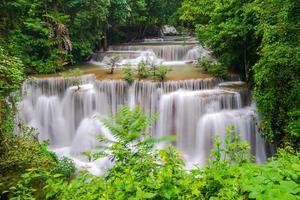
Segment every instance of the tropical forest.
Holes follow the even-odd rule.
[[[1,0],[0,7],[0,200],[216,200],[300,200],[300,0]]]

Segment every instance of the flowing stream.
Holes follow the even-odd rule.
[[[136,66],[142,61],[149,64],[164,65],[169,66],[180,65],[193,62],[200,56],[210,56],[210,51],[205,48],[201,46],[195,41],[192,39],[185,41],[159,41],[154,42],[154,41],[138,43],[132,43],[117,45],[113,45],[109,47],[109,51],[99,51],[93,54],[91,58],[91,63],[102,65],[107,65],[113,57],[117,60],[117,65],[121,67],[128,65],[132,66]]]
[[[107,118],[111,113],[115,113],[119,107],[125,104],[132,106],[141,106],[144,112],[148,115],[160,113],[158,120],[150,129],[151,133],[155,136],[175,135],[177,140],[175,144],[183,154],[187,162],[187,168],[197,163],[203,166],[213,145],[213,135],[220,134],[223,139],[228,125],[234,125],[236,132],[240,134],[241,139],[249,141],[251,148],[251,153],[256,156],[256,161],[260,163],[266,161],[265,145],[258,132],[258,117],[255,110],[255,106],[252,101],[250,92],[242,81],[236,80],[224,82],[223,80],[214,78],[160,82],[144,81],[136,81],[130,84],[122,80],[97,80],[93,74],[80,77],[80,87],[74,85],[74,79],[54,78],[27,80],[23,86],[23,99],[20,105],[19,119],[39,131],[39,141],[49,140],[51,149],[60,155],[71,157],[79,168],[85,168],[95,174],[100,174],[112,165],[106,157],[93,162],[88,162],[83,152],[92,151],[101,144],[95,138],[99,134],[114,141],[113,137],[103,125],[99,119]],[[192,44],[184,46],[178,44],[172,45],[163,43],[159,46],[144,45],[112,46],[111,49],[131,56],[139,51],[154,53],[156,59],[161,59],[165,61],[176,61],[192,60],[202,55],[199,46]],[[127,59],[135,59],[137,58],[122,57],[122,62]],[[97,52],[94,57],[100,56]]]

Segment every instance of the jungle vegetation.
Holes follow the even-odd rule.
[[[0,188],[1,199],[300,199],[300,157],[299,153],[300,137],[300,23],[300,3],[296,0],[69,0],[3,0],[0,5]],[[63,71],[66,66],[85,61],[92,52],[101,48],[105,49],[111,43],[141,38],[149,26],[158,27],[165,24],[173,25],[187,33],[194,34],[199,38],[200,43],[210,48],[219,62],[215,71],[234,70],[240,72],[244,79],[253,90],[255,99],[261,118],[260,132],[277,152],[263,165],[254,164],[248,152],[248,144],[238,141],[229,128],[225,148],[222,147],[220,140],[216,139],[215,147],[205,168],[190,170],[185,169],[182,157],[178,151],[171,146],[163,150],[153,149],[155,141],[143,131],[152,121],[142,114],[140,109],[131,110],[126,107],[121,108],[113,119],[123,131],[115,132],[115,124],[107,120],[106,125],[118,139],[107,151],[116,164],[99,178],[84,172],[77,172],[72,161],[66,158],[59,158],[47,149],[47,143],[38,143],[35,130],[21,126],[19,134],[15,134],[15,116],[20,86],[30,73],[49,73]],[[126,147],[129,142],[137,144],[138,153]],[[133,80],[132,72],[127,71],[126,76],[129,81]],[[229,159],[224,160],[221,154],[226,154]]]

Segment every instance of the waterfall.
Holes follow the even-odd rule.
[[[109,47],[109,51],[105,52],[100,51],[93,54],[90,61],[91,63],[98,64],[105,66],[109,65],[110,61],[114,56],[118,58],[117,66],[125,66],[129,65],[132,66],[136,66],[142,61],[146,63],[158,65],[180,65],[188,63],[196,60],[197,58],[205,56],[210,56],[210,51],[209,51],[196,43],[188,41],[185,43],[181,41],[180,43],[174,41],[172,42],[166,43],[162,46],[161,43],[131,43],[124,45],[113,45]]]
[[[248,141],[251,147],[251,153],[256,157],[256,162],[261,163],[266,160],[266,153],[264,147],[263,142],[258,132],[257,123],[257,115],[251,106],[247,108],[234,110],[228,110],[222,111],[206,114],[199,120],[197,127],[197,135],[195,139],[196,146],[196,150],[193,156],[196,161],[200,162],[201,165],[204,165],[204,162],[208,157],[213,144],[213,135],[217,134],[221,135],[221,139],[225,138],[226,129],[229,125],[233,125],[235,129],[236,133],[240,134],[240,139]]]
[[[176,44],[171,44],[167,45],[124,45],[114,46],[110,46],[110,50],[117,51],[152,51],[158,58],[163,59],[166,61],[179,61],[184,59],[184,57],[190,49],[191,49],[196,45],[192,45],[188,44],[186,45]]]
[[[84,118],[81,122],[77,130],[71,146],[71,154],[77,156],[82,156],[82,153],[87,152],[91,152],[97,147],[106,146],[106,144],[102,144],[97,140],[97,136],[101,135],[101,136],[106,138],[112,141],[114,140],[113,136],[110,133],[108,129],[103,126],[101,122],[97,119],[97,115],[92,118]]]
[[[188,91],[179,91],[165,95],[162,98],[160,106],[160,111],[161,113],[159,121],[159,129],[158,134],[161,136],[167,134],[175,134],[177,139],[177,147],[181,150],[186,154],[191,155],[195,150],[196,146],[196,126],[198,119],[206,113],[209,113],[219,111],[223,109],[230,109],[241,108],[241,99],[239,93],[233,92],[217,89],[210,89],[212,90]]]
[[[144,81],[134,81],[131,85],[122,80],[96,80],[94,76],[90,75],[77,78],[64,79],[60,78],[50,78],[26,81],[23,86],[23,99],[19,106],[19,116],[23,122],[37,129],[40,133],[39,137],[40,141],[50,140],[50,148],[62,155],[67,155],[75,159],[78,165],[81,166],[88,161],[81,154],[86,151],[91,151],[100,144],[95,138],[98,133],[113,140],[108,130],[102,124],[98,118],[103,119],[108,117],[110,113],[115,113],[120,106],[128,104],[132,107],[139,105],[147,115],[160,113],[159,118],[149,131],[155,136],[176,135],[177,140],[175,145],[186,155],[186,159],[203,164],[212,146],[211,136],[217,133],[224,134],[227,126],[231,124],[235,125],[242,138],[248,140],[252,148],[252,153],[256,156],[257,162],[263,162],[265,159],[264,144],[257,131],[257,117],[254,109],[249,107],[251,102],[251,95],[243,82],[238,81],[224,82],[220,79],[211,78],[203,79],[160,82]],[[80,85],[73,84],[75,79],[79,79]],[[102,164],[107,167],[108,163],[101,160]]]

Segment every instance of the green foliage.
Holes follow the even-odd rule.
[[[104,138],[100,138],[101,141],[110,144],[104,151],[95,154],[96,159],[98,155],[107,155],[114,163],[113,167],[106,172],[104,176],[100,177],[93,177],[86,175],[81,175],[63,190],[66,191],[61,195],[60,199],[78,199],[82,198],[89,199],[97,199],[101,198],[106,199],[177,199],[181,193],[186,190],[188,183],[183,180],[189,175],[184,169],[184,163],[177,151],[171,146],[164,150],[156,150],[153,148],[155,143],[162,140],[151,138],[149,133],[145,131],[149,125],[153,122],[154,118],[149,118],[144,115],[139,107],[131,110],[127,107],[121,107],[112,119],[103,121],[106,127],[111,131],[115,138],[115,141],[108,141]]]
[[[123,67],[122,71],[124,78],[128,83],[132,83],[134,80],[134,73],[133,69],[129,66],[128,66],[124,68]]]
[[[1,148],[0,157],[1,160],[0,165],[1,176],[0,177],[0,196],[5,193],[6,193],[10,196],[28,197],[32,195],[36,197],[40,195],[44,195],[41,191],[48,180],[47,176],[43,178],[41,173],[50,175],[59,174],[60,179],[67,180],[75,171],[75,167],[72,161],[66,158],[58,158],[54,153],[49,151],[46,143],[39,144],[35,130],[21,126],[20,132],[16,135],[15,133],[11,134],[4,134],[2,143],[6,148]]]
[[[207,72],[216,76],[219,77],[225,78],[228,74],[228,70],[224,65],[217,63],[219,64],[214,64],[210,66],[207,70]]]
[[[206,72],[218,77],[225,78],[228,74],[228,69],[222,64],[218,63],[214,60],[211,58],[203,57],[199,57],[197,61],[197,67]]]
[[[250,165],[246,172],[242,174],[241,179],[241,191],[249,193],[249,198],[258,199],[299,199],[300,190],[299,167],[299,152],[295,156],[285,151],[281,150],[278,153],[277,157],[272,158],[266,165],[260,166],[256,166]]]
[[[11,134],[3,134],[3,139],[2,144],[4,144],[5,148],[1,150],[0,158],[1,160],[0,164],[1,178],[2,185],[0,191],[4,191],[8,187],[16,181],[17,181],[20,175],[25,172],[26,169],[33,168],[50,169],[56,166],[56,158],[46,150],[44,144],[39,144],[34,135],[33,130],[25,128],[22,132],[17,135]]]
[[[150,73],[151,68],[150,67],[146,65],[146,63],[142,61],[143,62],[141,62],[138,64],[136,72],[137,72],[137,76],[141,79],[147,78],[149,77],[151,72]]]
[[[159,65],[161,66],[157,66],[153,65],[151,66],[142,61],[138,64],[137,69],[133,70],[130,66],[126,66],[128,67],[122,69],[123,75],[125,80],[126,80],[130,83],[134,81],[134,75],[138,77],[140,79],[153,78],[154,80],[163,81],[166,77],[167,73],[171,71],[171,69],[165,66]],[[135,71],[135,75],[134,73]]]
[[[62,157],[57,159],[57,166],[53,169],[50,171],[53,172],[55,174],[59,174],[66,178],[70,178],[73,173],[74,173],[76,169],[73,161],[70,159],[66,157]]]
[[[290,112],[289,115],[291,117],[291,121],[289,123],[287,128],[288,133],[290,133],[293,138],[299,138],[300,136],[300,110],[298,110],[296,111]]]
[[[118,140],[110,147],[109,155],[115,162],[113,167],[100,177],[94,177],[87,174],[82,174],[63,189],[60,199],[102,199],[204,199],[297,199],[300,193],[300,178],[299,174],[300,164],[299,153],[293,154],[283,150],[279,151],[277,156],[273,158],[264,165],[255,164],[250,162],[251,158],[248,144],[240,140],[239,136],[234,131],[234,127],[229,127],[226,132],[226,136],[223,142],[217,137],[214,143],[214,148],[207,166],[189,171],[183,168],[184,164],[177,151],[170,147],[164,150],[155,151],[149,146],[140,145],[140,134],[134,134],[134,137],[125,137],[136,131],[141,131],[140,127],[146,128],[142,124],[146,123],[145,118],[142,119],[139,109],[132,111],[125,107],[121,109],[114,120],[119,121],[114,124],[110,123],[107,124]],[[127,135],[121,134],[121,130],[127,132]],[[136,123],[128,119],[138,119]],[[134,145],[129,145],[131,140]]]
[[[140,108],[135,108],[132,112],[128,106],[125,106],[120,108],[116,114],[111,119],[107,120],[102,120],[104,124],[110,131],[112,133],[116,140],[108,149],[110,153],[109,155],[112,159],[112,161],[118,161],[122,164],[127,162],[127,160],[130,160],[130,156],[141,156],[145,153],[147,154],[153,145],[149,132],[143,131],[154,122],[155,117],[151,118],[146,117],[142,112]],[[105,138],[101,138],[101,139],[105,141]]]
[[[273,44],[265,47],[262,51],[263,56],[254,68],[256,85],[255,90],[255,98],[258,103],[258,108],[260,112],[262,112],[264,117],[261,128],[263,134],[272,141],[278,144],[289,137],[293,138],[296,145],[299,143],[299,137],[294,137],[297,135],[292,135],[285,130],[291,120],[291,116],[288,113],[300,108],[299,100],[300,96],[300,91],[299,72],[299,59],[295,59],[295,55],[297,55],[297,49],[287,45],[279,44]]]
[[[9,188],[9,195],[11,200],[18,200],[23,199],[27,200],[38,199],[52,199],[59,195],[58,194],[62,192],[61,190],[64,182],[63,176],[59,174],[55,174],[50,171],[45,170],[36,168],[28,169],[25,173],[21,175],[21,179],[13,186]]]
[[[165,66],[159,66],[154,68],[153,69],[153,76],[159,80],[159,81],[163,81],[165,78],[168,72],[172,70],[171,69]]]
[[[1,35],[5,40],[5,44],[10,52],[14,55],[18,55],[26,66],[29,72],[47,73],[59,71],[67,64],[83,60],[92,53],[99,42],[106,28],[106,22],[111,2],[107,0],[85,1],[81,0],[77,1],[63,2],[38,1],[30,0],[28,1],[19,1],[15,3],[5,2],[1,5],[1,19],[3,16],[3,23]]]
[[[263,199],[299,199],[300,191],[300,154],[290,152],[286,150],[279,150],[277,156],[272,158],[264,165],[252,163],[248,144],[240,140],[233,127],[228,127],[225,138],[221,140],[217,137],[214,143],[214,147],[207,165],[203,168],[198,168],[188,171],[184,166],[184,162],[179,152],[170,146],[162,150],[155,149],[154,144],[162,140],[151,138],[150,134],[146,131],[154,120],[143,115],[141,109],[137,108],[131,110],[129,107],[122,107],[111,119],[103,120],[104,125],[111,131],[115,138],[113,141],[102,138],[97,139],[107,144],[105,148],[92,154],[95,158],[107,156],[114,162],[113,166],[101,176],[97,177],[81,171],[74,179],[68,182],[62,172],[32,168],[26,171],[18,182],[9,188],[9,196],[13,199],[85,199],[89,200],[104,199]],[[41,150],[42,154],[52,158],[52,153],[44,152],[46,146],[43,144]]]
[[[96,49],[107,49],[107,41],[115,41],[122,37],[125,41],[137,38],[139,37],[135,35],[143,36],[148,25],[178,24],[177,20],[179,15],[176,11],[180,7],[181,1],[177,0],[164,1],[160,0],[96,0],[90,1],[82,0],[70,1],[66,2],[60,1],[55,2],[43,0],[39,1],[32,0],[12,2],[6,1],[0,5],[0,16],[1,20],[0,29],[0,37],[3,42],[10,53],[19,57],[25,65],[28,73],[50,73],[60,71],[67,65],[86,60]],[[128,34],[131,30],[135,31],[131,34]],[[125,27],[125,31],[121,29]]]
[[[4,53],[4,49],[0,46],[0,95],[2,98],[7,96],[12,92],[17,90],[20,86],[20,85],[24,78],[23,69],[23,65],[20,59],[16,57],[10,56],[5,52]]]
[[[211,150],[210,160],[208,160],[209,165],[211,165],[215,167],[223,167],[227,165],[237,164],[240,165],[244,163],[250,162],[251,158],[250,153],[250,148],[249,144],[245,141],[240,141],[240,137],[239,135],[235,133],[235,127],[233,126],[229,126],[226,131],[226,135],[224,141],[220,140],[219,136],[216,137],[214,141],[214,148],[215,149]]]
[[[199,40],[205,45],[209,46],[213,51],[215,56],[221,64],[229,68],[234,68],[244,73],[246,79],[250,85],[254,86],[255,91],[254,96],[258,106],[258,109],[262,115],[261,132],[268,140],[278,146],[284,145],[284,143],[292,143],[295,147],[299,148],[299,137],[295,137],[295,133],[290,133],[291,129],[287,128],[293,119],[289,113],[296,112],[300,107],[299,101],[300,97],[299,68],[300,64],[299,51],[299,4],[292,0],[265,0],[244,1],[234,0],[226,0],[208,1],[204,0],[194,1],[184,0],[182,6],[182,20],[196,30]],[[212,72],[223,73],[221,65],[213,69]]]
[[[261,50],[260,54],[261,58],[254,67],[256,87],[255,88],[255,98],[257,99],[259,112],[263,112],[262,133],[276,144],[279,145],[283,142],[288,141],[295,145],[294,146],[299,148],[299,139],[295,134],[288,132],[292,129],[285,128],[293,121],[293,117],[288,114],[299,110],[300,106],[299,100],[300,96],[299,68],[300,64],[299,53],[299,29],[297,24],[299,23],[299,16],[297,10],[299,6],[295,1],[277,1],[272,3],[272,7],[264,9],[260,9],[272,2],[269,1],[257,1],[253,2],[253,7],[248,8],[248,12],[253,12],[258,19],[256,34],[262,37]]]
[[[209,67],[213,65],[215,62],[212,58],[206,57],[199,57],[197,60],[197,66],[201,68],[202,70],[207,71],[208,71]]]

